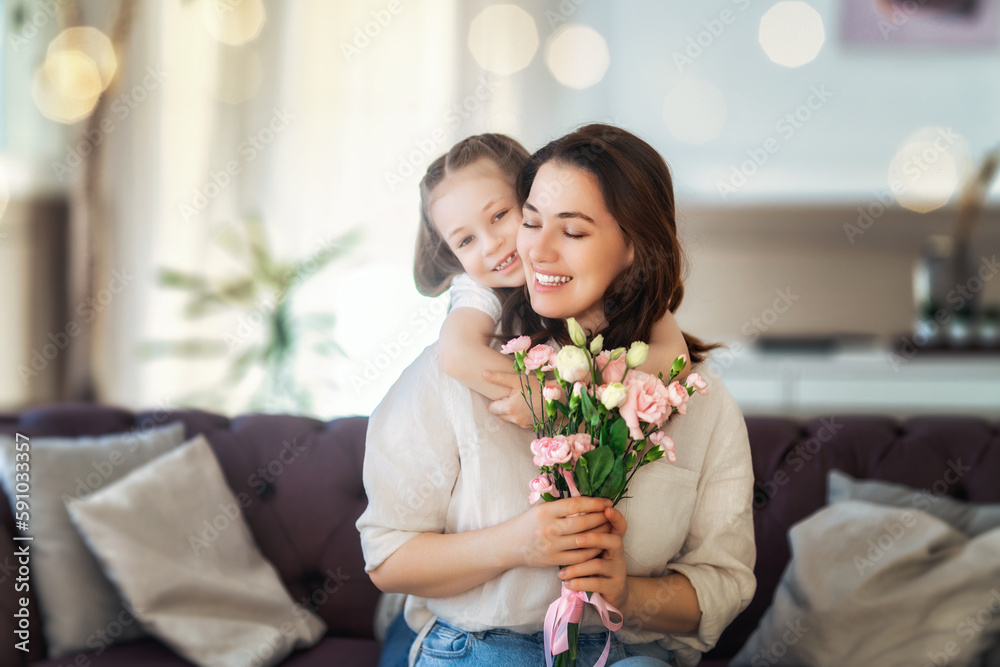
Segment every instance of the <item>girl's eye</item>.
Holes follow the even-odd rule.
[[[499,212],[493,217],[492,222],[495,223],[502,219],[506,214],[509,210],[504,210]]]
[[[460,244],[456,247],[461,248],[468,244],[472,242],[474,238],[473,236],[469,236],[464,238],[458,243]]]

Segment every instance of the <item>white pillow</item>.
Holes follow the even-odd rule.
[[[32,554],[30,584],[37,597],[50,659],[85,650],[103,649],[112,643],[137,639],[145,634],[102,571],[73,526],[65,508],[64,499],[83,496],[110,485],[129,472],[181,444],[184,438],[184,425],[178,422],[153,429],[95,437],[61,438],[30,438],[29,534],[35,539],[28,543]],[[0,436],[0,469],[4,489],[14,507],[15,439],[9,436]]]
[[[768,665],[857,665],[914,666],[934,664],[956,667],[979,665],[983,654],[995,643],[1000,624],[1000,529],[991,530],[971,539],[939,519],[921,511],[848,500],[827,506],[790,528],[792,555],[770,605],[754,633],[729,664],[733,667]]]
[[[859,480],[837,469],[831,469],[828,474],[828,503],[842,502],[846,500],[857,500],[895,507],[918,509],[938,518],[970,537],[974,537],[1000,526],[1000,504],[988,504],[966,503],[943,494],[879,480]]]
[[[135,607],[137,616],[146,629],[192,663],[208,667],[236,667],[277,664],[294,649],[314,645],[326,632],[326,624],[317,616],[292,600],[275,569],[260,553],[210,446],[203,436],[198,437],[99,492],[67,504],[71,516],[117,586]]]

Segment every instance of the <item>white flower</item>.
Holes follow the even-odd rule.
[[[604,389],[600,401],[609,410],[619,407],[625,402],[627,395],[627,391],[623,383],[618,382],[610,384]]]
[[[570,337],[574,344],[583,348],[586,344],[586,336],[582,328],[576,320],[572,317],[567,319],[567,326]]]
[[[634,341],[627,353],[626,358],[627,363],[630,368],[634,368],[639,366],[647,360],[649,346],[645,343],[641,341]]]
[[[590,365],[586,354],[583,349],[573,346],[565,346],[558,353],[556,357],[555,366],[561,379],[567,382],[573,382],[584,381],[590,375]]]
[[[592,355],[598,355],[602,351],[603,341],[603,334],[598,334],[592,341],[590,345],[590,351]]]

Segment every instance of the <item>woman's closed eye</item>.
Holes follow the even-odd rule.
[[[584,238],[588,235],[584,233],[578,233],[572,229],[563,229],[563,235],[572,239],[580,239]],[[522,221],[522,226],[527,229],[537,229],[541,227],[541,225],[535,222],[526,219]]]

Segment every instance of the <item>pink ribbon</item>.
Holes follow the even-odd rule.
[[[597,609],[606,628],[610,631],[616,631],[622,627],[623,615],[616,607],[607,603],[599,593],[592,593],[589,599],[586,592],[569,590],[563,584],[561,596],[548,607],[544,624],[544,643],[547,667],[552,667],[553,656],[569,650],[568,627],[569,623],[579,623],[585,604],[592,604]],[[609,632],[603,652],[594,667],[604,667],[609,654],[611,633]],[[616,623],[611,621],[610,613],[616,613],[621,620]]]

